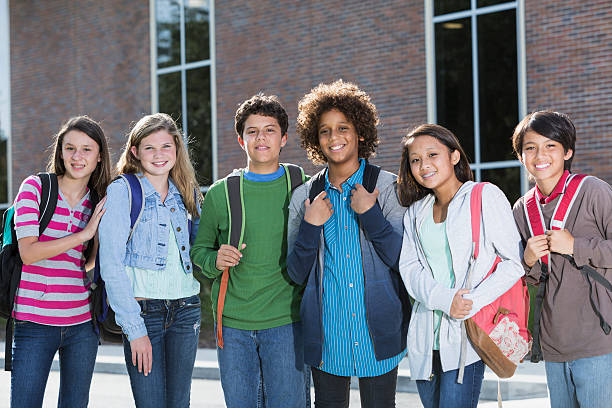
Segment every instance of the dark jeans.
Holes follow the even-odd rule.
[[[148,376],[144,376],[132,363],[132,355],[129,341],[124,336],[124,352],[126,363],[136,407],[141,408],[180,408],[189,407],[190,399],[191,380],[197,349],[201,317],[199,296],[195,295],[188,298],[173,300],[140,300],[141,314],[144,320],[152,347],[152,369]]]
[[[475,408],[478,404],[481,387],[483,379],[485,366],[482,359],[472,364],[465,366],[464,375],[462,384],[457,384],[457,379],[458,369],[443,372],[442,370],[439,351],[434,351],[433,359],[432,376],[432,380],[417,380],[416,383],[420,398],[424,408]]]
[[[59,351],[60,376],[60,386],[58,402],[58,407],[74,408],[87,407],[90,387],[98,346],[98,339],[95,333],[91,321],[72,326],[50,326],[24,321],[16,321],[13,348],[13,370],[11,374],[11,406],[17,408],[37,408],[42,406],[47,381],[54,355]]]
[[[315,391],[315,408],[345,408],[349,407],[351,377],[339,376],[333,375],[312,367],[312,374]],[[374,377],[363,377],[359,378],[359,384],[361,404],[362,408],[394,408],[398,368],[396,367],[388,373]]]

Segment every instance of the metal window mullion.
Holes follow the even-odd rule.
[[[434,31],[435,24],[433,21],[433,0],[425,0],[425,33],[426,55],[426,80],[427,102],[427,121],[430,123],[437,123],[437,105],[436,82],[435,45],[435,29]]]
[[[151,74],[150,72],[151,84],[151,114],[159,111],[158,73],[157,66],[158,68],[157,59],[157,25],[156,8],[157,10],[156,0],[149,0],[150,38],[150,66]]]
[[[521,162],[517,160],[508,160],[506,161],[485,162],[477,163],[470,163],[470,167],[474,170],[478,169],[483,170],[500,169],[518,167],[522,166]]]
[[[180,0],[180,44],[180,54],[181,76],[181,103],[183,138],[187,140],[188,131],[187,120],[187,106],[186,83],[186,76],[185,63],[186,59],[185,52],[185,25],[184,0]]]
[[[0,209],[4,209],[9,207],[12,200],[13,185],[12,178],[13,174],[12,163],[12,143],[11,110],[11,81],[10,52],[10,5],[8,0],[4,0],[0,2],[2,9],[0,12],[1,21],[0,28],[3,32],[0,37],[3,43],[0,47],[7,51],[3,62],[6,68],[6,78],[0,78],[0,83],[6,86],[6,107],[3,108],[6,110],[6,121],[3,125],[6,131],[6,156],[7,178],[7,202],[0,204]],[[4,80],[6,80],[6,84],[3,84]]]
[[[517,1],[479,8],[474,4],[472,5],[470,10],[467,10],[436,16],[433,17],[433,22],[436,23],[450,21],[470,17],[474,15],[480,15],[494,13],[496,12],[510,10],[517,7]]]
[[[193,62],[182,65],[178,65],[161,68],[160,67],[157,71],[159,75],[177,72],[181,70],[188,70],[208,66],[212,65],[210,60],[201,60],[199,61]]]
[[[472,41],[472,68],[473,90],[473,109],[474,131],[474,156],[475,163],[481,163],[480,150],[480,122],[479,103],[478,56],[477,20],[477,16],[474,12],[471,17]],[[476,167],[476,180],[481,181],[481,174],[480,167]],[[476,0],[471,0],[472,10],[476,10]]]
[[[517,3],[516,17],[517,35],[517,70],[518,76],[517,80],[518,90],[518,107],[519,117],[517,122],[521,120],[527,113],[526,66],[525,30],[524,7],[524,0],[519,0]],[[529,183],[528,174],[524,166],[521,166],[520,172],[521,186],[521,194],[525,194],[529,189]]]
[[[217,118],[216,95],[216,63],[215,24],[215,0],[210,0],[209,9],[209,55],[210,67],[209,71],[210,85],[210,89],[211,125],[211,129],[212,171],[213,181],[216,181],[218,177],[217,146]]]

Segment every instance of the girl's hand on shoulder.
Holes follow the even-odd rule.
[[[472,308],[473,301],[468,299],[464,299],[462,295],[469,293],[470,291],[466,289],[461,289],[457,291],[453,299],[450,310],[450,316],[455,319],[463,319],[468,315]]]
[[[363,214],[374,206],[380,191],[376,187],[373,192],[369,193],[360,183],[356,183],[354,188],[351,192],[351,199],[350,203],[351,207],[355,213],[359,214]]]
[[[541,235],[534,236],[528,239],[524,253],[524,261],[527,266],[531,267],[542,257],[550,253],[548,237],[545,233]]]
[[[151,372],[152,364],[152,347],[148,336],[144,336],[130,341],[130,347],[132,354],[132,364],[138,367],[138,371],[142,373],[146,376]]]
[[[304,220],[312,225],[318,226],[322,225],[330,218],[333,213],[333,206],[330,202],[329,198],[326,197],[327,193],[323,191],[315,197],[315,198],[311,204],[310,199],[306,199],[305,204],[304,202],[305,207]]]
[[[238,249],[232,246],[227,244],[223,244],[217,252],[217,256],[215,266],[217,270],[222,271],[226,268],[236,266],[240,261],[242,254]],[[241,250],[245,248],[246,244],[243,243],[241,249]]]
[[[572,235],[566,228],[562,230],[550,230],[546,232],[546,235],[550,252],[552,252],[569,255],[573,254],[574,241],[574,237]]]
[[[96,206],[93,211],[91,215],[90,219],[87,225],[80,233],[83,238],[83,242],[87,241],[93,238],[96,234],[98,226],[102,216],[106,210],[104,207],[106,200],[105,196]]]

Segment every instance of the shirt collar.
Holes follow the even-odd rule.
[[[365,159],[359,159],[360,163],[358,170],[349,177],[341,186],[347,186],[349,191],[353,189],[356,183],[363,183],[363,175],[365,167]],[[333,187],[329,181],[328,174],[330,169],[327,169],[325,173],[325,190],[327,190],[332,187]],[[342,191],[345,191],[344,187]]]
[[[546,204],[550,202],[556,198],[560,195],[564,193],[566,181],[570,174],[568,170],[565,170],[558,182],[549,196],[545,196],[541,193],[540,189],[536,186],[536,196],[540,203],[541,204]]]
[[[159,196],[159,194],[155,189],[150,182],[142,173],[138,173],[137,176],[141,183],[143,189],[143,193],[145,197],[147,197],[157,193]],[[168,179],[168,196],[173,196],[177,194],[180,194],[177,188],[170,177]]]

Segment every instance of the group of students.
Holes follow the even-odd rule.
[[[130,229],[131,190],[124,177],[111,181],[110,156],[101,126],[87,116],[70,119],[57,134],[49,170],[58,175],[59,193],[57,207],[48,228],[39,236],[40,178],[31,175],[23,182],[15,201],[15,229],[24,266],[14,308],[15,326],[10,400],[13,407],[40,407],[52,359],[59,349],[60,363],[59,407],[86,407],[99,339],[91,326],[88,273],[97,252],[109,302],[124,333],[124,353],[135,402],[138,407],[189,407],[191,380],[200,329],[199,283],[194,276],[194,265],[213,281],[212,298],[221,382],[227,407],[309,407],[311,374],[317,407],[348,407],[351,376],[358,377],[361,401],[363,407],[394,407],[399,362],[406,355],[424,407],[476,407],[484,374],[484,364],[469,342],[465,354],[461,352],[462,323],[523,278],[546,285],[538,331],[553,407],[605,407],[612,399],[612,337],[602,329],[600,318],[612,319],[612,295],[603,286],[588,280],[579,268],[588,264],[610,279],[612,266],[612,188],[602,180],[589,176],[578,191],[564,230],[549,227],[565,187],[575,149],[575,127],[566,115],[548,110],[531,113],[517,125],[512,140],[515,153],[535,182],[535,194],[546,232],[534,236],[526,216],[524,196],[512,208],[502,191],[491,183],[483,186],[480,255],[466,283],[471,254],[470,194],[475,184],[465,152],[451,131],[431,123],[416,127],[404,138],[398,176],[369,164],[379,143],[377,110],[366,93],[353,84],[340,80],[315,87],[300,100],[296,129],[309,160],[324,168],[311,178],[279,163],[280,152],[288,140],[288,115],[276,97],[259,94],[243,102],[235,114],[235,128],[239,144],[246,154],[247,166],[214,183],[202,198],[181,132],[167,114],[146,115],[132,127],[115,173],[137,175],[145,197],[139,222]],[[541,258],[547,258],[548,280],[542,280]],[[486,277],[496,257],[501,259],[493,274]]]

